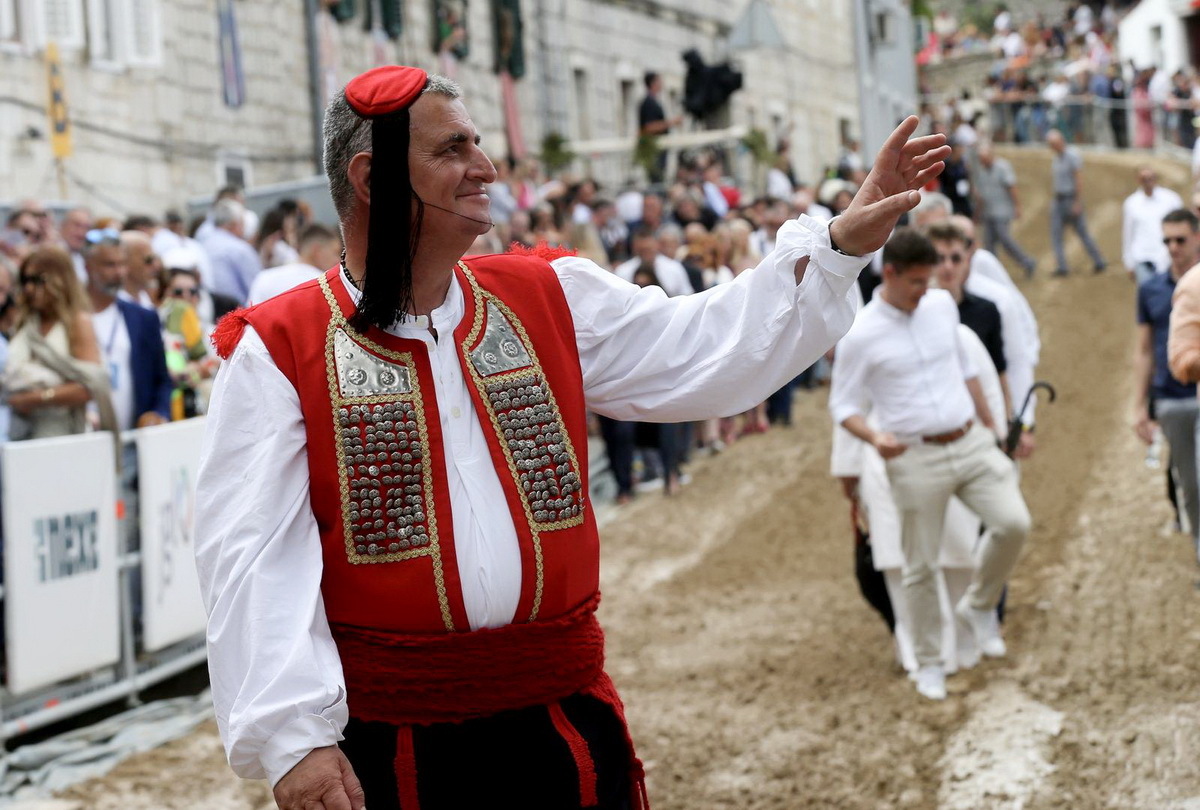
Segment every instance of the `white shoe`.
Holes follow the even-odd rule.
[[[956,607],[956,613],[968,624],[971,629],[981,653],[985,656],[992,657],[1004,657],[1007,651],[1005,643],[1000,634],[999,621],[995,609],[987,610],[978,610],[971,607],[964,598]]]
[[[915,679],[917,692],[929,700],[942,700],[946,699],[945,674],[941,667],[936,665],[923,666],[917,671]]]

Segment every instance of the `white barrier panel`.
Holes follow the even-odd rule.
[[[10,443],[3,445],[2,460],[7,678],[9,690],[18,694],[117,662],[120,652],[120,627],[118,594],[117,491],[113,435],[104,432],[60,438]]]
[[[194,560],[194,517],[195,489],[205,422],[202,417],[139,431],[137,441],[142,564],[144,649],[154,651],[204,631],[206,620]]]

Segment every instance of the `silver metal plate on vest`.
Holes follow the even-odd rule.
[[[528,367],[532,365],[532,361],[522,342],[511,324],[494,302],[489,301],[486,306],[486,325],[480,345],[470,352],[470,359],[477,372],[484,377]]]
[[[335,366],[341,395],[345,398],[351,398],[380,395],[398,395],[412,393],[412,388],[408,369],[388,362],[373,355],[353,341],[343,330],[337,329],[334,335]]]

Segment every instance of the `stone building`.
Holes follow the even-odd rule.
[[[668,114],[678,113],[686,71],[680,53],[694,47],[709,64],[731,60],[745,80],[725,111],[708,125],[763,129],[771,142],[787,134],[797,175],[811,180],[836,159],[842,134],[860,131],[853,4],[820,0],[755,0],[774,18],[782,44],[730,51],[729,35],[749,1],[699,0],[0,0],[0,202],[31,196],[84,202],[102,213],[161,212],[233,180],[254,187],[311,177],[318,172],[315,119],[327,93],[358,72],[379,63],[402,62],[456,74],[488,150],[498,159],[513,144],[537,155],[545,135],[554,131],[577,143],[625,138],[628,144],[616,158],[583,151],[571,170],[594,173],[611,185],[627,179],[645,70],[656,70],[665,78]],[[59,177],[48,140],[46,43],[58,43],[74,148]],[[498,36],[508,44],[514,37],[523,45],[523,76],[509,83],[496,74]],[[520,58],[505,46],[505,63],[519,73]],[[435,53],[438,36],[448,46]],[[682,129],[703,129],[695,121]]]

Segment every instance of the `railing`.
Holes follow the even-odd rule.
[[[1042,143],[1049,129],[1059,129],[1069,143],[1123,149],[1130,148],[1153,149],[1181,155],[1192,150],[1199,129],[1191,122],[1200,112],[1171,104],[1157,104],[1126,99],[1113,99],[1091,95],[1071,95],[1057,102],[1050,102],[1039,96],[997,99],[986,103],[986,124],[980,126],[980,135],[989,134],[995,142],[1021,144]],[[927,96],[924,101],[937,105],[938,97]]]
[[[117,473],[115,441],[104,433],[5,444],[0,452],[4,515],[4,686],[0,693],[0,736],[6,739],[123,698],[136,705],[140,691],[205,661],[204,617],[193,560],[192,539],[194,492],[204,420],[196,419],[128,432],[121,437],[122,472]]]

